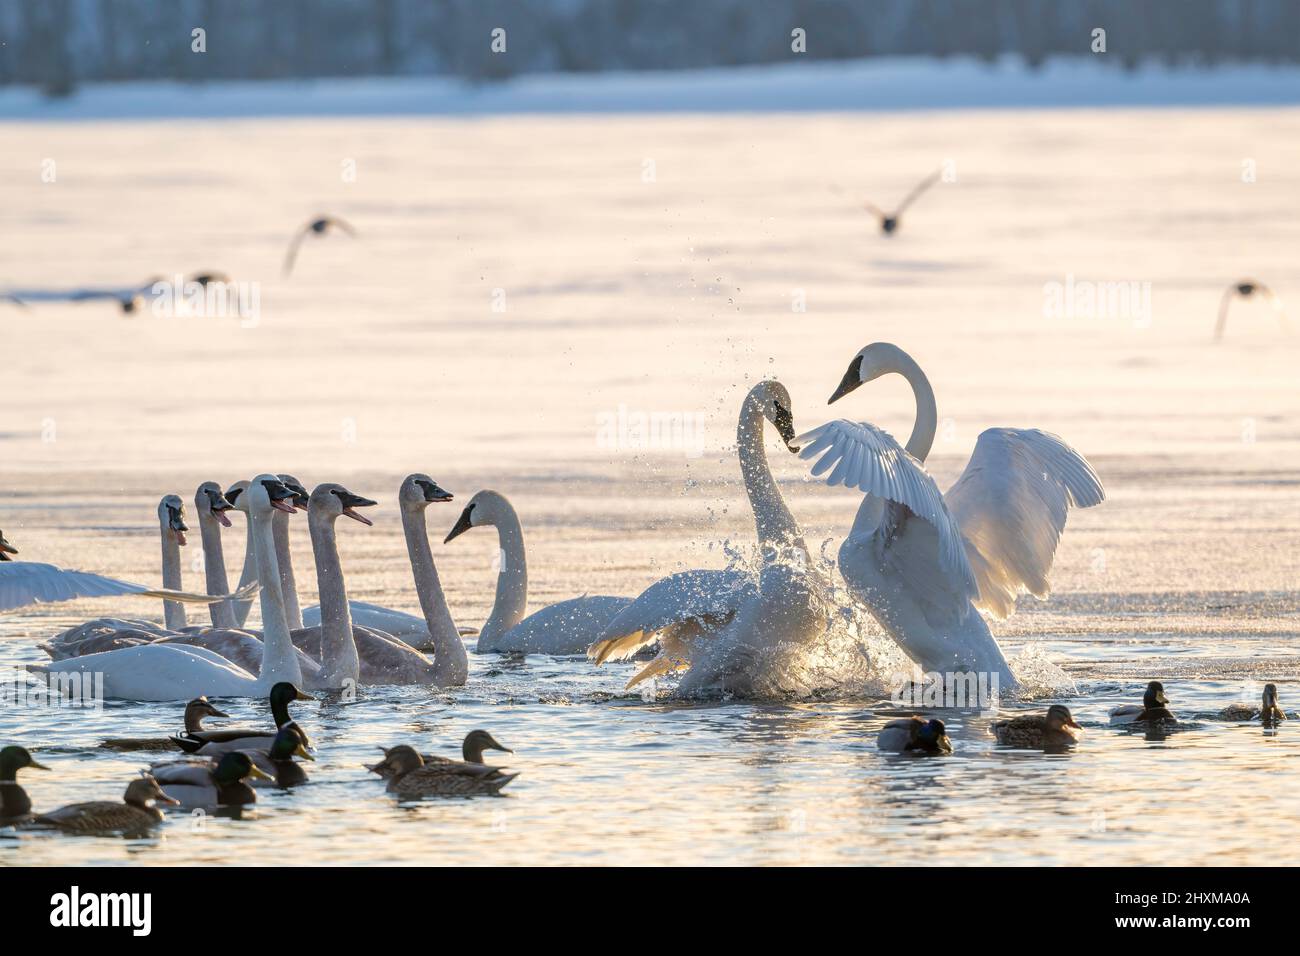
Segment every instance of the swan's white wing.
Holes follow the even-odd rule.
[[[975,577],[969,565],[960,530],[933,478],[889,433],[869,423],[858,423],[836,419],[795,438],[802,449],[799,456],[806,460],[821,455],[810,471],[816,477],[831,471],[825,482],[831,485],[841,484],[901,505],[934,527],[938,534],[939,561],[944,570],[958,580],[966,582],[972,594],[976,591]]]
[[[1101,482],[1086,460],[1056,436],[1036,429],[993,428],[982,432],[966,469],[944,498],[960,527],[979,588],[978,606],[1002,618],[1012,613],[1018,594],[1025,591],[1044,598],[1049,592],[1048,576],[1070,506],[1091,507],[1105,499]]]
[[[691,570],[670,575],[653,584],[610,622],[599,639],[588,651],[589,656],[597,665],[609,660],[624,660],[655,641],[659,632],[684,624],[693,624],[705,628],[717,628],[729,621],[746,599],[756,594],[756,585],[750,574],[733,570]]]
[[[151,589],[144,585],[130,583],[88,572],[64,569],[48,564],[32,562],[0,562],[0,611],[16,609],[34,604],[59,602],[79,598],[129,595],[152,598],[161,598],[188,603],[211,603],[228,598],[166,589]],[[245,597],[247,588],[234,596]]]

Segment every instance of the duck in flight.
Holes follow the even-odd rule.
[[[302,242],[309,235],[325,236],[332,230],[338,230],[352,238],[357,238],[356,230],[345,221],[337,217],[329,216],[322,216],[311,221],[305,225],[295,234],[290,243],[286,256],[283,268],[283,275],[287,277],[291,274]]]
[[[1279,322],[1285,332],[1289,329],[1281,299],[1266,285],[1257,280],[1246,278],[1230,284],[1223,292],[1213,340],[1220,341],[1225,330],[1227,317],[1232,302],[1237,298],[1250,299],[1258,295],[1268,303],[1277,314]]]
[[[885,235],[892,235],[898,228],[901,223],[901,217],[904,211],[924,193],[940,180],[942,172],[936,171],[925,178],[907,195],[894,211],[886,213],[869,201],[864,203],[864,207],[879,219],[881,231]]]

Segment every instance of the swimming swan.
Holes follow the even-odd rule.
[[[501,563],[492,611],[481,629],[476,651],[480,653],[535,653],[561,656],[584,654],[613,618],[632,602],[630,598],[586,595],[555,603],[526,617],[528,574],[522,530],[516,511],[505,496],[490,490],[482,490],[474,495],[445,539],[445,544],[474,527],[491,526],[497,529]]]
[[[595,662],[625,659],[659,637],[660,653],[628,682],[628,688],[647,678],[679,670],[688,670],[679,687],[680,694],[720,688],[741,695],[756,692],[762,677],[761,657],[789,642],[803,643],[827,632],[830,614],[823,597],[826,582],[818,580],[800,530],[772,476],[764,448],[763,421],[771,422],[790,451],[795,440],[789,393],[779,381],[763,381],[750,390],[742,404],[737,427],[737,453],[764,561],[756,578],[734,570],[681,572],[655,583],[614,620],[589,652]]]
[[[923,465],[935,437],[937,414],[933,390],[917,363],[894,344],[874,343],[858,352],[829,402],[833,402],[886,373],[900,373],[912,387],[918,409],[914,427],[904,449],[885,431],[869,423],[832,421],[799,437],[805,459],[821,456],[812,469],[814,477],[827,473],[826,484],[844,484],[866,493],[853,524],[839,551],[838,565],[851,590],[910,657],[928,671],[945,673],[966,670],[996,674],[1001,688],[1014,687],[1013,675],[980,610],[1002,618],[1012,613],[1017,596],[1025,590],[1041,598],[1049,592],[1048,576],[1069,506],[1090,507],[1104,500],[1103,486],[1086,460],[1057,437],[1038,430],[995,428],[982,432],[964,473],[944,496]]]
[[[103,674],[104,696],[145,701],[186,700],[202,695],[213,697],[263,697],[277,682],[288,681],[299,687],[303,684],[302,670],[286,624],[280,591],[269,516],[278,509],[291,514],[293,493],[271,474],[255,477],[247,492],[249,512],[257,539],[256,555],[259,571],[261,609],[264,625],[262,666],[258,677],[203,648],[174,644],[150,644],[82,656],[46,665],[26,665],[28,671],[44,674],[59,673]]]

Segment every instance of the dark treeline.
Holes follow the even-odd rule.
[[[361,75],[450,75],[485,81],[530,72],[668,69],[790,61],[792,29],[805,29],[809,60],[906,55],[970,55],[987,58],[1016,53],[1032,66],[1055,54],[1089,54],[1093,28],[1106,29],[1107,61],[1130,68],[1152,58],[1171,64],[1212,64],[1224,61],[1294,61],[1300,58],[1300,2],[1293,0],[745,0],[0,0],[0,84],[35,84],[58,96],[83,82],[140,79],[210,80]],[[191,30],[205,29],[206,53],[191,52]],[[505,53],[490,50],[492,29],[505,29]]]

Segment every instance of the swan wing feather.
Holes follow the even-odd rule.
[[[834,420],[796,437],[795,443],[803,447],[799,457],[807,460],[821,452],[822,456],[812,469],[812,475],[818,476],[833,468],[826,484],[840,484],[901,505],[934,527],[938,534],[939,558],[946,571],[967,583],[973,594],[975,587],[975,576],[968,561],[960,530],[933,478],[919,461],[912,456],[886,431],[868,423]]]
[[[960,528],[979,588],[978,607],[1003,619],[1014,611],[1016,598],[1024,591],[1045,598],[1050,590],[1048,577],[1070,507],[1093,507],[1106,497],[1099,478],[1084,457],[1055,435],[1035,429],[993,428],[981,433],[965,471],[946,494],[945,501]]]
[[[60,568],[50,564],[31,562],[6,562],[0,565],[0,612],[42,603],[52,603],[76,599],[127,595],[150,598],[160,598],[187,603],[210,603],[227,599],[225,595],[215,596],[168,589],[152,589],[144,585],[127,582],[94,573]],[[247,591],[246,587],[236,594],[243,596]]]

